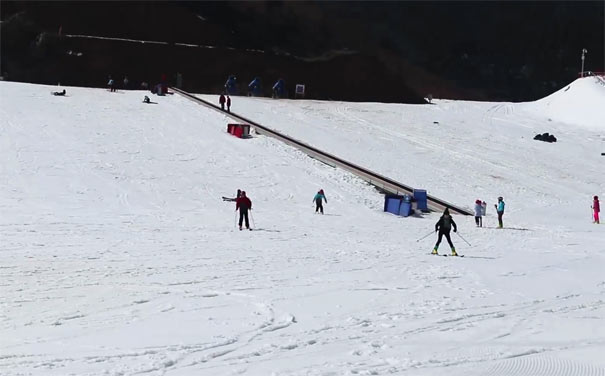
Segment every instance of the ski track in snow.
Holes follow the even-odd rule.
[[[524,105],[438,100],[434,106],[274,100],[234,97],[234,110],[304,141],[453,202],[462,203],[504,195],[508,205],[504,230],[495,229],[493,212],[484,219],[488,228],[475,228],[472,218],[455,217],[461,233],[473,246],[451,236],[464,258],[428,256],[435,237],[415,241],[432,229],[439,214],[404,219],[382,212],[382,195],[361,180],[267,137],[239,140],[224,132],[229,118],[177,96],[158,97],[156,106],[141,105],[142,92],[134,91],[116,95],[105,90],[69,88],[70,98],[48,97],[49,87],[0,82],[0,152],[3,159],[0,174],[0,375],[383,375],[605,375],[605,364],[598,355],[605,350],[605,294],[603,228],[589,223],[580,206],[605,183],[590,155],[594,142],[554,121],[545,126],[542,118],[528,115]],[[245,189],[253,199],[252,232],[235,230],[234,203],[221,201],[221,196],[232,196],[237,188]],[[320,187],[327,191],[326,215],[315,215],[312,196]],[[549,146],[530,139],[534,132],[554,132],[562,142]],[[489,141],[494,130],[504,135],[500,143]],[[463,132],[470,123],[475,132]]]

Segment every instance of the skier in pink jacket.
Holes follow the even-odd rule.
[[[592,204],[591,208],[593,209],[594,223],[599,224],[599,219],[600,205],[599,201],[598,196],[594,196],[593,206]]]

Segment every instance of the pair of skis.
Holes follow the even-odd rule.
[[[430,253],[430,255],[440,256],[447,257],[464,257],[466,256],[462,255],[459,254],[455,256],[446,254],[436,254]]]

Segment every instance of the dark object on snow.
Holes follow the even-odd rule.
[[[604,152],[600,154],[602,155],[600,156],[605,156],[605,152]]]
[[[53,92],[53,95],[56,96],[64,96],[66,95],[66,91],[64,88],[62,92]]]
[[[548,133],[538,134],[534,137],[534,140],[538,140],[551,143],[553,142],[557,142],[557,140],[555,136],[550,134],[547,132]]]
[[[148,104],[157,104],[157,102],[155,102],[151,101],[149,97],[147,96],[145,96],[143,102],[143,103]]]

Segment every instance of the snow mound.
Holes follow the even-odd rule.
[[[592,129],[605,130],[605,95],[605,78],[598,76],[591,76],[577,79],[569,85],[550,95],[534,102],[528,103],[528,110],[540,113],[552,120],[581,126]]]

